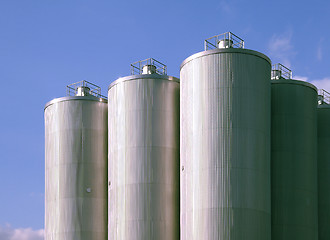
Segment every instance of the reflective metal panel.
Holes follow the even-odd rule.
[[[93,97],[81,96],[83,97],[67,97],[55,99],[47,104],[45,108],[45,178],[46,183],[45,190],[45,240],[72,240],[76,239],[83,240],[107,240],[107,105],[106,100]]]
[[[119,79],[110,85],[108,93],[109,101],[109,141],[109,239],[116,240],[179,240],[179,213],[179,107],[179,83],[177,79],[163,75],[153,74],[131,76]]]
[[[283,79],[285,80],[273,80],[271,90],[272,97],[271,158],[271,172],[272,220],[272,240],[290,240],[294,239],[305,240],[318,240],[317,199],[317,121],[316,117],[317,101],[317,92],[314,86],[306,82],[300,81]]]
[[[318,142],[318,228],[319,240],[326,240],[330,239],[330,190],[329,186],[330,180],[330,105],[326,104],[318,105],[317,114]]]
[[[180,80],[180,122],[181,200],[181,240],[216,240],[220,239],[233,240],[270,240],[270,230],[270,79],[271,67],[270,60],[263,54],[248,49],[215,49],[196,54],[186,59],[181,65]]]

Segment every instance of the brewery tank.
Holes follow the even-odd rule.
[[[85,80],[68,86],[68,95],[75,95],[55,99],[47,103],[44,110],[45,122],[45,240],[71,240],[75,239],[86,240],[107,240],[107,100],[95,91],[100,89]]]
[[[269,58],[261,53],[244,48],[244,41],[230,32],[205,40],[205,51],[190,56],[181,64],[180,79],[180,171],[181,185],[180,189],[181,227],[181,240],[214,240],[218,239],[239,240],[243,239],[252,240],[270,240],[270,206],[270,82],[271,64]]]
[[[330,94],[324,90],[319,90],[319,104],[317,110],[317,120],[318,154],[318,215],[318,228],[319,240],[325,240],[330,239],[330,227],[329,229],[330,221],[330,191],[329,187],[330,177],[330,124]]]
[[[109,151],[108,165],[109,195],[109,239],[118,240],[179,240],[180,236],[179,213],[179,189],[180,185],[179,178],[179,79],[166,75],[166,66],[153,59],[147,59],[131,65],[132,75],[120,78],[109,85],[108,93],[109,103],[108,107]]]
[[[316,113],[317,105],[317,91],[316,87],[307,82],[280,77],[271,81],[271,115],[272,119],[271,130],[271,180],[272,240],[287,240],[291,239],[310,240],[318,240],[317,189],[317,117]]]

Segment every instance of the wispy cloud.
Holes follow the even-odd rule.
[[[42,229],[38,230],[34,230],[31,228],[17,228],[15,229],[13,228],[9,225],[8,225],[4,227],[0,226],[0,240],[43,240],[44,238],[44,230]]]
[[[290,68],[291,66],[291,62],[292,58],[295,54],[293,46],[291,40],[292,42],[292,36],[293,34],[291,30],[289,30],[282,34],[274,34],[269,41],[268,47],[269,49],[269,54],[273,61],[278,62]]]
[[[325,38],[321,38],[318,43],[316,54],[316,56],[319,61],[322,61],[323,57],[323,51],[322,47],[324,39]]]
[[[314,85],[319,89],[323,89],[329,92],[330,92],[330,77],[326,77],[321,79],[309,79],[308,77],[304,76],[296,76],[298,75],[292,77],[294,78],[292,79],[305,81],[309,82]]]
[[[308,77],[295,75],[292,77],[292,79],[304,81],[308,81]]]
[[[330,92],[330,77],[326,77],[326,78],[315,80],[314,80],[309,81],[319,89],[323,89],[329,92]]]
[[[230,1],[225,0],[221,0],[218,6],[219,10],[220,8],[222,12],[229,15],[234,13],[234,11],[233,7],[230,3]]]

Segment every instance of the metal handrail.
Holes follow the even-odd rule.
[[[229,44],[228,48],[244,48],[244,40],[239,37],[231,32],[227,32],[222,34],[216,35],[205,40],[204,41],[204,49],[205,51],[208,50],[219,48],[219,42],[222,41],[228,40],[230,44]]]
[[[66,92],[67,96],[76,96],[80,87],[83,87],[88,88],[88,93],[86,94],[91,95],[99,98],[103,98],[107,99],[107,97],[102,95],[101,94],[101,88],[98,86],[85,80],[83,80],[81,81],[67,85]]]
[[[131,75],[138,75],[143,74],[143,67],[147,65],[150,66],[154,66],[155,68],[155,73],[162,75],[167,75],[167,66],[160,62],[152,58],[149,58],[147,59],[135,62],[131,64]]]
[[[290,69],[279,63],[272,65],[271,75],[271,79],[275,80],[276,79],[292,79],[292,71]]]
[[[318,103],[319,105],[324,104],[330,104],[330,93],[323,89],[318,89]]]

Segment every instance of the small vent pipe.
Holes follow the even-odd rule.
[[[144,65],[143,68],[142,74],[152,74],[156,73],[156,66],[154,65],[146,64],[148,65]]]
[[[232,48],[233,46],[233,41],[230,39],[223,39],[218,42],[218,47],[219,49],[228,48]]]
[[[76,96],[87,96],[91,94],[89,94],[90,92],[90,88],[85,86],[79,86],[81,87],[77,87],[76,92]]]

